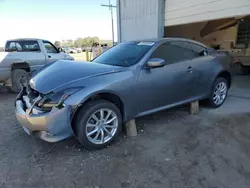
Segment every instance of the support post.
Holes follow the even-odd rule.
[[[199,113],[199,101],[194,101],[196,102],[192,102],[190,105],[190,114],[194,115],[198,115]]]
[[[90,61],[89,55],[89,51],[87,49],[86,51],[86,61]]]
[[[130,137],[137,136],[137,128],[134,118],[133,120],[129,120],[131,121],[125,123],[126,133],[126,135]]]

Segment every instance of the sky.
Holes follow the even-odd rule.
[[[75,39],[79,37],[97,36],[101,39],[107,40],[112,38],[111,15],[108,7],[101,7],[101,4],[108,4],[109,0],[0,0],[0,47],[3,47],[7,39],[22,38],[40,38],[49,40],[52,42],[59,40]],[[114,8],[114,18],[115,40],[117,39],[117,26],[116,11]],[[116,0],[110,0],[111,4],[116,6]]]

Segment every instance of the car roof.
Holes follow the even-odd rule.
[[[46,40],[38,38],[18,38],[14,39],[10,39],[6,41],[24,41],[37,40],[42,40],[47,41],[49,40]]]
[[[177,37],[170,37],[168,38],[159,38],[147,39],[132,41],[131,42],[139,43],[140,42],[148,42],[161,43],[171,41],[182,41],[194,43],[196,44],[204,47],[207,48],[207,46],[197,41],[185,38]]]

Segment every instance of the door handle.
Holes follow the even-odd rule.
[[[194,72],[193,71],[193,67],[189,66],[186,71],[190,73]]]
[[[49,56],[48,54],[48,58],[51,58],[50,54]]]

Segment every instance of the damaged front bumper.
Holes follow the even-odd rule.
[[[39,138],[48,142],[57,142],[69,137],[73,134],[70,121],[71,107],[64,105],[64,107],[59,109],[54,107],[48,112],[44,112],[35,105],[35,101],[32,105],[27,95],[22,91],[18,96],[15,102],[15,111],[16,117],[18,121],[22,126],[26,133],[33,135]]]

